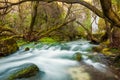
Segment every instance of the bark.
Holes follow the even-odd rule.
[[[35,25],[35,20],[37,16],[37,10],[39,2],[34,2],[36,3],[32,5],[34,5],[32,12],[32,18],[29,30],[31,33],[33,31],[34,23]]]
[[[31,21],[28,33],[27,32],[26,39],[29,41],[34,41],[33,38],[34,40],[34,36],[32,34],[34,27],[35,22],[37,15],[37,10],[39,2],[38,0],[37,2],[33,3],[33,8],[31,18],[32,16]]]
[[[112,6],[111,0],[100,0],[103,11],[103,14],[109,19],[113,26],[114,24],[115,26],[120,28],[120,17],[113,11]]]
[[[112,40],[110,44],[111,47],[114,48],[119,48],[120,50],[120,34],[119,36],[120,32],[120,28],[114,27],[112,33]]]

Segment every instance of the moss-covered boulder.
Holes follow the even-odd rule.
[[[81,61],[82,59],[82,54],[78,52],[76,52],[73,56],[74,60]]]
[[[11,54],[18,50],[19,48],[16,42],[13,38],[8,38],[4,39],[1,39],[0,42],[0,57],[6,56]]]
[[[30,49],[31,48],[27,47],[23,50],[25,51],[29,51]]]
[[[23,79],[22,80],[30,78],[37,75],[39,73],[39,69],[35,64],[31,63],[27,63],[23,64],[19,66],[11,68],[6,71],[5,72],[1,78],[0,76],[0,80],[18,80],[21,79],[19,80]]]

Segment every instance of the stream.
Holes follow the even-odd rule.
[[[2,58],[0,58],[0,80],[4,80],[3,76],[4,77],[6,77],[7,73],[6,75],[5,71],[16,66],[18,66],[25,63],[33,63],[37,65],[39,69],[45,73],[44,75],[40,76],[40,74],[34,77],[26,79],[18,79],[21,80],[118,80],[116,75],[113,73],[112,72],[106,64],[107,64],[105,60],[104,61],[104,57],[102,54],[98,53],[92,51],[92,47],[97,45],[90,44],[89,41],[81,40],[76,40],[78,41],[74,41],[63,43],[55,43],[47,45],[48,44],[39,43],[37,44],[33,43],[27,44],[21,47],[20,48],[17,52],[9,56]],[[83,56],[81,61],[74,60],[76,59],[74,58],[76,53],[78,53]],[[26,47],[29,47],[31,49],[28,51],[24,51]]]

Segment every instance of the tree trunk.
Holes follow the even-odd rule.
[[[103,12],[105,16],[109,19],[113,26],[114,24],[115,26],[120,28],[120,19],[118,15],[113,11],[112,6],[111,0],[100,0]]]
[[[109,45],[113,48],[119,48],[120,50],[120,28],[114,27],[112,33],[112,38],[111,45]]]
[[[27,34],[26,39],[29,41],[34,41],[35,37],[32,33],[33,33],[34,26],[36,17],[37,17],[37,10],[39,3],[39,1],[35,1],[37,2],[33,3],[33,7],[31,16],[31,18],[32,16],[31,21],[28,33]]]

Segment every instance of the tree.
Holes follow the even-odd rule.
[[[102,18],[106,20],[105,21],[110,23],[113,27],[117,27],[120,28],[120,16],[119,18],[118,14],[115,13],[112,6],[112,2],[111,1],[113,0],[100,0],[102,11],[97,8],[94,6],[82,0],[22,0],[14,3],[6,1],[0,1],[0,3],[4,3],[4,4],[0,6],[0,10],[7,9],[11,8],[12,6],[20,4],[24,2],[31,1],[37,1],[50,2],[57,1],[66,3],[71,4],[80,4],[86,7],[92,11],[97,15]]]
[[[39,1],[34,2],[32,3],[33,7],[31,15],[31,21],[30,26],[28,32],[28,34],[27,32],[25,36],[24,36],[26,40],[30,41],[34,41],[35,39],[33,35],[33,31],[35,23],[36,17],[37,17],[37,13],[38,9],[37,10],[39,3]]]
[[[111,0],[100,0],[101,5],[103,10],[103,13],[94,6],[93,6],[90,4],[82,0],[22,0],[22,1],[14,3],[0,1],[2,3],[6,3],[5,5],[0,7],[0,9],[3,9],[8,8],[12,6],[20,4],[24,2],[31,1],[38,1],[51,2],[55,1],[64,2],[69,4],[73,4],[77,3],[83,5],[88,8],[100,17],[101,17],[105,19],[109,22],[116,26],[116,27],[120,27],[120,19],[117,14],[113,11],[112,6]],[[7,4],[7,7],[6,5]]]

